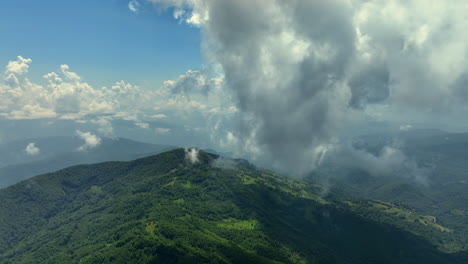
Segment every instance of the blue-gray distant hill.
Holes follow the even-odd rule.
[[[159,145],[139,142],[123,138],[102,138],[102,142],[94,148],[82,151],[78,150],[83,144],[83,141],[77,137],[54,137],[50,138],[44,138],[23,140],[1,145],[0,146],[0,159],[4,166],[0,166],[0,188],[8,186],[33,176],[62,169],[74,165],[96,163],[107,161],[127,161],[146,156],[160,153],[174,148],[175,147],[164,145]],[[39,150],[38,155],[28,155],[24,149],[30,143],[34,143]]]

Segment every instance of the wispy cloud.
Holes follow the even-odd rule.
[[[404,125],[400,125],[400,131],[409,131],[413,129],[413,126],[408,124]]]
[[[199,157],[198,159],[199,153],[199,149],[197,148],[187,148],[186,147],[185,152],[186,159],[188,159],[190,163],[194,164],[199,162]]]
[[[106,136],[113,137],[114,135],[114,129],[112,125],[111,121],[109,117],[100,117],[100,118],[92,120],[91,119],[91,123],[98,125],[98,132]]]
[[[163,135],[168,133],[172,130],[168,128],[163,128],[159,127],[155,129],[156,133],[162,135]]]
[[[132,12],[137,13],[139,12],[140,4],[137,0],[132,0],[128,3],[128,7]]]
[[[149,129],[150,127],[151,126],[147,123],[143,122],[139,121],[141,122],[135,122],[135,125],[140,128],[145,129]]]

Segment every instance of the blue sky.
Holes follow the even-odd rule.
[[[101,137],[124,137],[141,141],[184,146],[213,146],[213,127],[228,115],[232,115],[237,110],[221,88],[222,78],[205,70],[201,53],[202,36],[200,28],[174,18],[174,11],[177,7],[162,9],[161,5],[144,0],[87,0],[77,1],[49,0],[45,1],[29,0],[19,0],[0,3],[0,64],[3,68],[0,72],[0,143],[19,139],[58,136],[77,136],[76,131],[90,132]],[[227,126],[215,129],[225,134]],[[136,3],[138,10],[131,10],[131,2]],[[205,94],[210,89],[210,95]]]
[[[3,1],[0,7],[0,30],[2,37],[0,44],[0,63],[4,65],[19,55],[33,60],[30,69],[30,78],[39,81],[43,74],[57,70],[61,64],[68,64],[72,69],[80,74],[84,80],[96,86],[109,85],[119,80],[146,87],[159,86],[163,80],[172,79],[190,69],[201,68],[200,41],[199,29],[182,24],[173,18],[171,12],[157,12],[151,4],[145,4],[139,13],[131,12],[128,7],[128,0],[88,0],[74,1],[52,0],[45,1],[29,0]]]

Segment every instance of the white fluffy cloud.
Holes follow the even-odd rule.
[[[60,65],[60,73],[52,72],[44,75],[47,84],[43,85],[32,82],[25,76],[32,60],[20,57],[15,61],[9,62],[5,70],[4,84],[0,84],[0,115],[9,119],[27,119],[54,118],[78,120],[93,115],[103,115],[135,121],[138,126],[146,127],[140,117],[158,119],[167,117],[167,115],[156,111],[175,111],[183,109],[188,110],[195,108],[203,111],[208,103],[207,92],[212,90],[214,86],[218,86],[222,80],[209,78],[197,71],[189,71],[174,81],[166,81],[160,89],[150,90],[145,90],[123,81],[116,82],[112,87],[95,88],[85,82],[81,81],[81,77],[77,73],[70,71],[69,65]]]
[[[77,130],[76,133],[83,141],[84,139],[84,144],[78,148],[78,151],[85,151],[90,150],[100,145],[102,141],[100,137],[89,132],[84,132]]]
[[[35,143],[30,143],[26,146],[25,150],[26,154],[32,156],[38,155],[40,153],[40,149],[37,147],[36,147]]]
[[[86,82],[66,64],[61,65],[58,72],[51,72],[44,75],[44,83],[37,83],[28,79],[28,69],[33,60],[19,57],[16,60],[9,62],[3,76],[4,82],[0,84],[0,118],[12,120],[54,119],[68,121],[74,121],[81,124],[92,124],[100,135],[111,137],[117,136],[113,125],[120,120],[129,121],[138,129],[149,130],[154,122],[160,122],[164,120],[164,126],[194,127],[206,127],[209,134],[209,128],[208,124],[215,115],[224,118],[232,115],[233,104],[228,93],[222,87],[223,77],[208,77],[211,73],[191,70],[174,80],[168,80],[156,88],[141,88],[121,80],[110,87],[103,87],[97,88]],[[156,131],[160,134],[165,134],[169,131],[164,127]],[[210,109],[220,109],[216,113]]]
[[[30,59],[23,58],[22,56],[18,56],[16,61],[11,61],[7,64],[5,74],[20,74],[20,75],[28,72],[29,66],[32,60]]]

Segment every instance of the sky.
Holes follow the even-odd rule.
[[[155,143],[214,148],[301,174],[313,170],[325,160],[338,156],[352,157],[353,161],[373,162],[382,167],[393,163],[407,164],[404,153],[389,145],[377,155],[354,149],[348,142],[351,135],[381,131],[404,131],[422,128],[434,128],[449,131],[468,131],[466,119],[468,112],[468,36],[465,32],[468,25],[468,5],[462,0],[441,1],[429,0],[289,0],[187,0],[25,1],[19,0],[0,4],[0,28],[4,40],[0,41],[0,61],[4,66],[0,88],[0,138],[3,142],[24,138],[64,135],[98,137],[123,137]]]
[[[167,12],[159,12],[150,4],[145,4],[137,14],[128,9],[128,1],[116,0],[95,1],[91,0],[75,1],[47,0],[47,1],[20,0],[3,2],[0,8],[0,30],[3,36],[0,51],[0,61],[4,65],[18,55],[35,60],[30,69],[30,78],[39,81],[44,73],[57,70],[61,64],[68,64],[86,80],[98,86],[109,85],[123,79],[134,84],[150,87],[161,83],[165,80],[174,78],[189,69],[202,67],[202,60],[200,50],[200,33],[198,28],[182,25]]]

